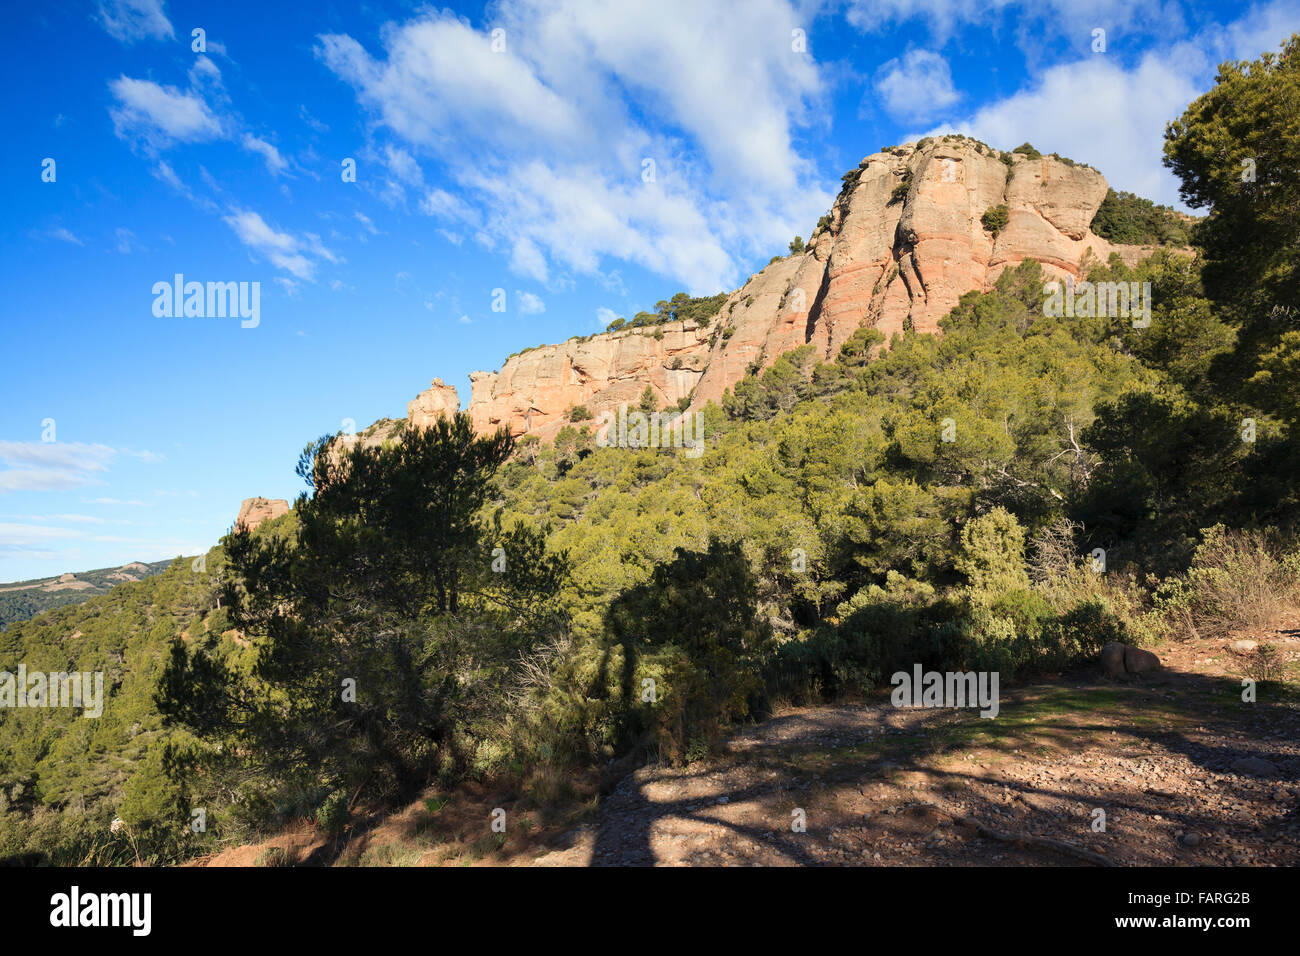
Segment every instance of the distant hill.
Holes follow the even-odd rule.
[[[103,595],[118,584],[136,582],[161,572],[171,564],[171,559],[151,563],[133,562],[119,566],[16,582],[0,584],[0,630],[15,622],[27,620],[47,610],[81,603],[92,597]]]

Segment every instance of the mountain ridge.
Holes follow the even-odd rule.
[[[528,349],[507,358],[498,371],[472,371],[470,400],[465,408],[479,434],[504,426],[516,437],[530,434],[552,439],[579,408],[594,416],[622,405],[637,406],[647,386],[660,409],[695,408],[717,401],[746,375],[769,367],[780,355],[810,343],[828,361],[855,330],[867,324],[888,336],[910,330],[937,334],[939,321],[968,291],[988,291],[1002,271],[1031,258],[1042,263],[1046,278],[1082,277],[1091,264],[1103,264],[1114,254],[1131,267],[1158,246],[1114,243],[1091,231],[1093,221],[1111,189],[1098,170],[1024,146],[1007,153],[961,135],[947,135],[891,147],[869,155],[843,177],[845,186],[802,250],[774,260],[729,294],[713,318],[613,330]],[[407,423],[421,427],[442,413],[461,409],[456,389],[438,379],[408,405]],[[1004,207],[1006,223],[991,230],[983,218],[997,207]]]

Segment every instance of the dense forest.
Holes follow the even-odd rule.
[[[228,535],[200,566],[178,561],[162,575],[0,631],[2,658],[49,670],[106,669],[112,702],[98,722],[70,712],[0,710],[0,855],[38,854],[53,862],[175,860],[307,817],[337,833],[361,807],[407,798],[429,783],[513,775],[524,790],[552,785],[569,770],[631,753],[680,764],[710,753],[730,724],[762,718],[777,704],[873,693],[898,668],[999,670],[1005,682],[1093,659],[1106,641],[1152,646],[1190,632],[1217,635],[1300,597],[1300,325],[1300,36],[1275,55],[1222,66],[1216,85],[1167,128],[1165,155],[1188,205],[1209,215],[1170,233],[1164,212],[1116,194],[1106,228],[1196,249],[1162,248],[1141,264],[1092,263],[1089,280],[1152,283],[1153,321],[1044,315],[1045,271],[1033,260],[1003,273],[991,291],[965,295],[935,336],[859,329],[829,362],[804,346],[747,377],[705,414],[706,453],[694,459],[675,449],[598,447],[592,427],[577,421],[549,445],[474,432],[463,414],[377,447],[343,449],[332,435],[307,445],[297,467],[306,488],[287,517]],[[681,298],[661,310],[708,308],[708,301]]]

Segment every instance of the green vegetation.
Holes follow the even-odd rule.
[[[1007,205],[1000,204],[987,209],[981,219],[983,228],[988,231],[996,238],[1009,221],[1009,211]]]
[[[1287,108],[1297,57],[1224,69],[1219,85],[1169,128],[1166,150],[1189,199],[1212,205],[1197,259],[1164,249],[1132,268],[1115,256],[1088,269],[1090,281],[1151,283],[1152,324],[1136,329],[1128,318],[1046,316],[1043,267],[1030,260],[1002,273],[990,291],[967,293],[941,322],[942,336],[855,331],[829,363],[810,345],[781,354],[766,370],[761,355],[721,403],[701,409],[707,450],[696,458],[673,449],[600,447],[574,408],[553,444],[473,434],[465,414],[381,447],[340,452],[325,438],[307,447],[297,468],[308,489],[285,518],[227,536],[199,572],[179,561],[162,574],[0,631],[1,658],[48,670],[105,670],[108,702],[99,721],[74,712],[0,709],[0,857],[36,852],[55,863],[176,859],[305,819],[329,834],[346,832],[359,808],[391,805],[433,782],[445,793],[462,780],[505,780],[525,794],[630,752],[683,764],[710,752],[730,723],[763,717],[778,703],[814,701],[878,688],[896,669],[999,670],[1004,682],[1094,659],[1099,646],[1264,626],[1300,603],[1300,398],[1300,333],[1267,318],[1296,301],[1296,175],[1283,170],[1299,119]],[[654,314],[711,318],[725,299],[678,295]],[[1248,666],[1265,680],[1281,672],[1276,655],[1264,649]],[[1256,183],[1239,182],[1242,151],[1258,157]],[[206,810],[207,832],[190,831],[193,809]],[[638,405],[655,412],[656,392],[647,386]],[[484,836],[479,855],[498,853],[500,842]]]
[[[635,328],[659,325],[676,321],[694,321],[701,325],[707,325],[718,312],[727,298],[727,293],[719,293],[713,296],[703,297],[692,297],[684,292],[679,292],[668,300],[661,300],[656,303],[654,312],[639,312],[630,320],[620,318],[609,324],[606,331],[615,331],[625,328]]]
[[[75,573],[76,581],[88,586],[69,587],[61,584],[57,576],[0,584],[0,630],[12,623],[29,619],[47,610],[82,603],[93,597],[103,595],[118,584],[131,578],[142,579],[160,573],[171,564],[170,560],[150,563],[134,563],[120,567],[110,567]]]
[[[1168,127],[1165,150],[1166,163],[1181,180],[1180,195],[1191,207],[1208,209],[1210,215],[1196,228],[1196,244],[1204,261],[1203,276],[1207,297],[1239,329],[1236,348],[1214,371],[1219,388],[1234,390],[1245,381],[1244,397],[1288,421],[1294,421],[1300,402],[1296,373],[1300,368],[1300,332],[1294,317],[1300,314],[1300,164],[1300,37],[1298,33],[1283,44],[1280,54],[1267,53],[1255,61],[1231,62],[1220,66],[1217,84]]]
[[[903,173],[900,182],[894,187],[889,200],[888,205],[893,205],[904,200],[910,190],[913,178],[913,170],[908,166]]]
[[[240,792],[242,808],[313,796],[317,819],[341,817],[337,794],[393,799],[409,796],[435,776],[457,777],[487,758],[486,734],[501,725],[517,669],[529,655],[563,636],[563,620],[554,599],[565,573],[565,556],[547,551],[543,531],[491,521],[480,514],[494,473],[514,447],[506,431],[476,439],[466,413],[410,433],[394,447],[333,453],[328,437],[306,447],[297,470],[312,490],[295,504],[298,527],[292,539],[266,541],[240,531],[226,537],[230,566],[223,593],[233,622],[256,642],[255,662],[247,669],[176,642],[158,685],[157,704],[169,722],[204,739],[196,761],[206,781]],[[212,794],[210,813],[221,809],[220,795]]]
[[[182,786],[170,776],[192,739],[165,728],[152,698],[171,643],[181,636],[219,656],[236,654],[238,646],[222,634],[230,627],[227,607],[218,606],[216,591],[225,566],[220,548],[208,552],[204,571],[195,571],[190,560],[176,560],[163,572],[139,582],[120,584],[106,594],[14,624],[0,633],[0,669],[12,671],[20,661],[32,672],[99,671],[105,675],[102,717],[87,720],[80,708],[0,709],[0,858],[36,851],[56,863],[90,865],[173,858],[183,851],[189,818]],[[122,817],[126,828],[109,829],[114,817]]]
[[[1185,246],[1189,243],[1190,223],[1172,209],[1126,192],[1117,192],[1111,188],[1098,209],[1091,224],[1092,231],[1101,237],[1115,243]]]

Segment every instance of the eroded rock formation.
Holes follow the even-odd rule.
[[[407,420],[413,427],[427,427],[444,414],[454,415],[459,409],[459,399],[455,388],[444,384],[442,378],[433,378],[430,388],[421,393],[407,405]]]
[[[1050,276],[1081,276],[1091,258],[1103,262],[1115,251],[1130,265],[1152,252],[1146,247],[1114,245],[1092,233],[1089,226],[1108,190],[1106,180],[1094,169],[1053,158],[1000,153],[966,138],[941,137],[867,156],[846,179],[846,186],[802,253],[775,260],[732,293],[708,325],[678,322],[577,338],[510,356],[499,372],[471,373],[472,395],[467,409],[477,430],[490,431],[505,424],[515,436],[531,432],[549,439],[569,420],[570,410],[582,405],[594,416],[623,404],[636,405],[648,384],[662,409],[689,397],[693,408],[718,399],[753,367],[767,367],[785,351],[810,343],[828,361],[856,329],[866,324],[889,335],[908,329],[936,333],[939,321],[967,291],[989,289],[1004,269],[1035,258]],[[437,381],[408,406],[408,422],[419,425],[459,405],[455,390]],[[1000,204],[1008,208],[1007,224],[994,236],[982,223],[985,212]]]

